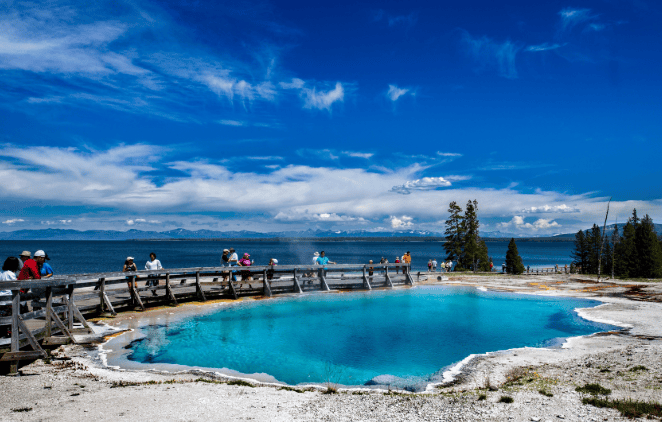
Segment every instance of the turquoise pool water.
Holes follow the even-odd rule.
[[[265,373],[279,381],[291,384],[331,382],[344,385],[388,384],[409,389],[418,389],[430,382],[438,381],[444,368],[465,358],[469,355],[526,346],[538,347],[560,343],[559,339],[609,330],[615,327],[581,319],[573,309],[597,306],[600,302],[583,299],[544,297],[480,291],[466,287],[433,287],[421,286],[412,289],[335,294],[315,294],[236,304],[210,313],[188,318],[166,326],[160,325],[144,327],[146,337],[131,344],[128,359],[142,363],[173,364],[210,368],[226,368],[246,374]]]

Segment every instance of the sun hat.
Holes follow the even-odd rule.
[[[278,264],[278,260],[274,258],[271,259],[271,260],[274,264]]]
[[[129,255],[126,259],[127,261],[131,260],[134,260],[134,258],[130,256]]]
[[[227,249],[223,249],[223,252],[229,252],[229,250]]]
[[[34,255],[35,259],[37,257],[46,257],[46,255],[44,251],[43,250],[39,250],[35,252]]]
[[[319,256],[319,252],[314,252],[314,256]]]
[[[27,251],[23,251],[19,256],[25,256],[29,257],[31,256],[31,252]]]
[[[250,257],[251,256],[247,253],[243,253],[245,254],[242,256],[246,257]]]
[[[234,248],[230,248],[230,250],[228,250],[233,252],[236,250]]]

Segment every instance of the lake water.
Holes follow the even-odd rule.
[[[341,242],[319,241],[252,241],[234,240],[224,241],[0,241],[0,259],[4,260],[8,256],[18,256],[24,249],[33,253],[39,249],[45,250],[51,258],[50,263],[56,274],[65,274],[120,271],[125,259],[129,255],[135,257],[138,269],[142,269],[151,252],[155,252],[165,268],[177,268],[219,265],[223,248],[234,247],[240,255],[248,251],[256,265],[267,265],[270,258],[277,258],[280,265],[309,264],[315,251],[325,251],[332,261],[350,264],[363,264],[371,260],[378,263],[382,256],[393,262],[396,257],[409,250],[413,256],[412,264],[414,271],[426,270],[428,260],[434,258],[440,261],[446,257],[442,242],[411,242],[351,241]],[[573,247],[573,242],[519,242],[518,249],[524,264],[533,267],[551,267],[557,264],[561,267],[571,261],[570,254]],[[500,269],[505,257],[508,241],[489,241],[487,245],[495,266]]]
[[[583,299],[544,297],[480,291],[469,287],[420,286],[412,289],[336,294],[310,294],[298,297],[238,304],[209,313],[177,321],[168,325],[154,325],[143,328],[146,338],[131,343],[128,359],[139,363],[184,365],[190,367],[225,368],[245,374],[268,374],[278,381],[292,385],[329,382],[345,385],[387,384],[413,390],[423,389],[430,382],[441,381],[442,369],[471,355],[526,346],[537,347],[559,344],[559,339],[610,330],[614,327],[581,319],[574,309],[596,306],[600,302]]]

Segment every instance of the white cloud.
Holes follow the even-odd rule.
[[[412,221],[413,219],[414,218],[404,215],[400,217],[392,216],[386,221],[390,222],[391,228],[396,229],[403,229],[411,227],[414,225]]]
[[[311,213],[306,210],[302,212],[295,212],[281,211],[273,218],[276,220],[286,222],[332,222],[336,223],[341,222],[345,223],[350,222],[355,222],[362,223],[366,221],[364,218],[345,215],[340,215],[336,213]]]
[[[410,89],[406,88],[400,88],[395,85],[389,85],[388,91],[387,91],[386,95],[390,100],[394,102],[396,101],[402,96],[410,92]]]
[[[447,187],[451,186],[451,182],[446,179],[442,177],[426,177],[411,181],[407,181],[404,185],[394,186],[391,190],[392,192],[404,194],[410,194],[414,190],[430,190],[442,187]]]
[[[598,16],[591,15],[591,9],[564,8],[558,13],[561,19],[559,33],[558,31],[557,36],[561,36],[565,33],[569,32],[576,26],[584,22],[588,21],[597,17]]]
[[[582,212],[577,208],[568,206],[564,204],[554,206],[546,205],[538,207],[535,206],[520,210],[523,213],[577,213]]]
[[[463,30],[462,40],[467,50],[467,54],[471,57],[478,66],[478,70],[494,70],[501,76],[510,79],[514,79],[518,77],[516,65],[516,56],[521,49],[520,46],[508,40],[501,42],[495,41],[485,36],[481,37],[475,37]]]
[[[438,221],[451,200],[463,204],[470,199],[478,199],[481,222],[494,225],[506,215],[526,216],[522,210],[544,209],[543,203],[553,207],[567,204],[569,209],[558,208],[557,212],[574,219],[556,221],[565,231],[572,232],[604,219],[607,198],[596,198],[590,194],[570,195],[558,192],[538,190],[522,193],[514,186],[499,188],[482,188],[478,186],[447,186],[447,182],[468,176],[445,176],[427,181],[419,175],[428,168],[415,163],[404,167],[370,168],[361,165],[351,168],[326,167],[312,159],[305,161],[308,165],[281,165],[265,171],[265,166],[260,166],[260,171],[232,171],[228,167],[203,160],[166,161],[168,152],[164,147],[149,145],[120,145],[103,151],[86,151],[70,148],[64,148],[0,145],[0,195],[5,203],[22,204],[28,200],[70,206],[111,209],[114,216],[112,220],[95,215],[75,225],[81,229],[101,227],[94,222],[100,218],[112,226],[121,220],[125,228],[130,219],[134,227],[154,221],[167,221],[173,218],[159,216],[163,214],[178,215],[177,220],[185,220],[188,215],[224,212],[236,213],[242,216],[237,222],[243,227],[272,229],[277,223],[293,224],[283,216],[309,213],[315,215],[329,214],[328,219],[363,218],[369,230],[372,222],[382,221],[389,216],[411,216],[419,228],[431,221]],[[613,201],[610,215],[628,216],[634,208],[651,215],[656,222],[662,220],[662,199],[645,201]],[[393,186],[409,189],[408,197],[393,194]],[[581,213],[565,214],[571,208],[581,209]],[[536,227],[534,221],[528,222],[543,232],[541,221]],[[147,223],[136,223],[137,219],[147,219]],[[170,177],[163,179],[162,174],[172,172]],[[273,218],[282,212],[278,221]],[[36,190],[32,186],[44,187]]]
[[[446,157],[462,157],[462,155],[461,153],[457,153],[443,152],[438,151],[435,153],[439,156]]]
[[[544,44],[536,45],[531,45],[527,47],[526,47],[525,51],[532,52],[537,52],[554,50],[559,48],[563,46],[559,44],[554,43],[556,44],[542,43]]]
[[[323,90],[316,87],[309,87],[302,79],[294,78],[290,83],[282,82],[279,84],[281,88],[296,90],[304,102],[304,108],[313,109],[326,110],[330,112],[333,104],[337,102],[344,102],[345,90],[343,86],[340,82],[336,82],[334,89]]]
[[[353,151],[343,151],[342,154],[350,157],[357,158],[369,159],[374,156],[374,153],[353,152],[351,152]]]
[[[242,121],[232,120],[221,120],[218,122],[222,125],[233,126],[246,126],[246,122]]]
[[[546,230],[552,228],[561,227],[557,222],[547,219],[539,219],[532,223],[525,222],[524,217],[520,216],[513,216],[513,218],[508,222],[497,223],[497,227],[502,229],[513,228],[517,230],[521,230],[524,229],[532,231]]]
[[[58,221],[62,224],[68,224],[72,222],[72,220],[70,219],[66,220],[68,219],[62,219],[64,220],[60,220]]]
[[[12,225],[18,223],[24,222],[25,220],[19,218],[15,218],[13,219],[9,219],[2,222],[3,224]]]

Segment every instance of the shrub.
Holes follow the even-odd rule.
[[[576,387],[576,391],[581,393],[590,394],[594,396],[601,395],[607,395],[611,394],[611,390],[603,387],[597,383],[590,383],[585,385],[582,387]]]
[[[508,396],[501,396],[501,398],[499,400],[500,403],[513,403],[514,401],[514,399],[512,397]]]

